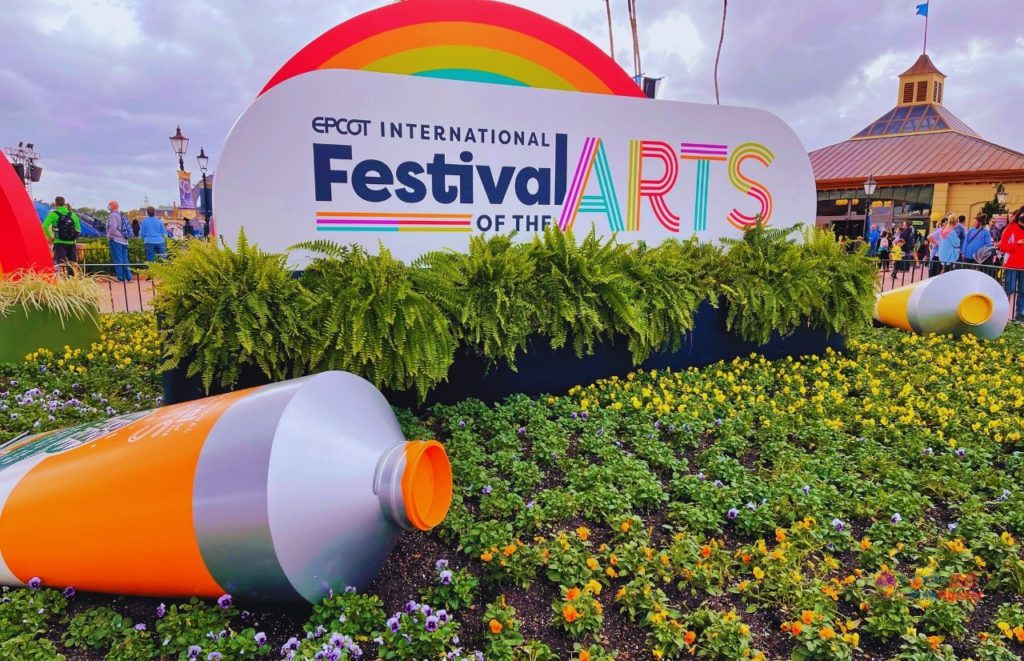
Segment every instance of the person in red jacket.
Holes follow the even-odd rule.
[[[999,250],[1007,256],[1005,263],[1005,287],[1008,294],[1012,296],[1016,294],[1014,319],[1024,320],[1024,207],[1020,207],[1013,215],[1003,232],[999,244]]]

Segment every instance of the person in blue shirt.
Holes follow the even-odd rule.
[[[147,215],[140,224],[140,236],[143,240],[145,249],[147,262],[151,262],[158,257],[166,256],[166,237],[170,235],[163,222],[155,217],[155,208],[151,206],[147,208]]]
[[[869,247],[868,255],[873,256],[877,254],[880,240],[880,232],[877,226],[873,224],[870,229],[868,237]]]
[[[974,219],[972,228],[967,230],[963,250],[963,256],[965,261],[974,261],[978,251],[982,248],[993,244],[991,233],[988,227],[988,218],[983,213]]]
[[[967,229],[965,225],[967,216],[961,215],[957,218],[957,222],[953,229],[957,234],[959,241],[961,254],[958,259],[962,258],[962,253],[963,249],[966,244],[966,235]]]

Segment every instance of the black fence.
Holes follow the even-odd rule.
[[[960,262],[944,265],[936,261],[920,261],[909,259],[896,261],[890,260],[879,260],[879,285],[882,292],[913,284],[955,269],[969,269],[984,272],[999,282],[1008,293],[1010,300],[1010,321],[1024,322],[1024,310],[1018,310],[1018,298],[1021,302],[1019,308],[1024,308],[1024,269],[1008,269],[1000,265],[982,265],[972,262]]]

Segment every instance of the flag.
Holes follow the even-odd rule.
[[[190,173],[183,171],[178,171],[179,189],[180,209],[194,210],[195,206],[190,179]]]
[[[916,5],[916,15],[920,15],[923,16],[928,17],[928,12],[929,6],[928,2],[924,2],[926,3]]]

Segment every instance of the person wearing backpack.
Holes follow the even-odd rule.
[[[64,197],[58,195],[55,199],[53,207],[44,220],[43,225],[44,230],[49,240],[53,245],[54,260],[59,270],[67,269],[68,274],[72,272],[70,264],[77,263],[77,240],[81,233],[81,223],[78,217],[67,204]]]
[[[974,262],[981,265],[986,265],[991,262],[992,252],[992,237],[988,227],[988,219],[984,214],[980,214],[974,219],[972,228],[967,230],[963,250],[963,257],[965,262]]]
[[[132,233],[131,227],[127,219],[119,211],[119,202],[110,200],[108,207],[110,214],[107,220],[106,233],[110,249],[111,261],[114,265],[115,274],[119,282],[132,282],[132,275],[128,265],[129,261],[128,250],[128,240]]]

